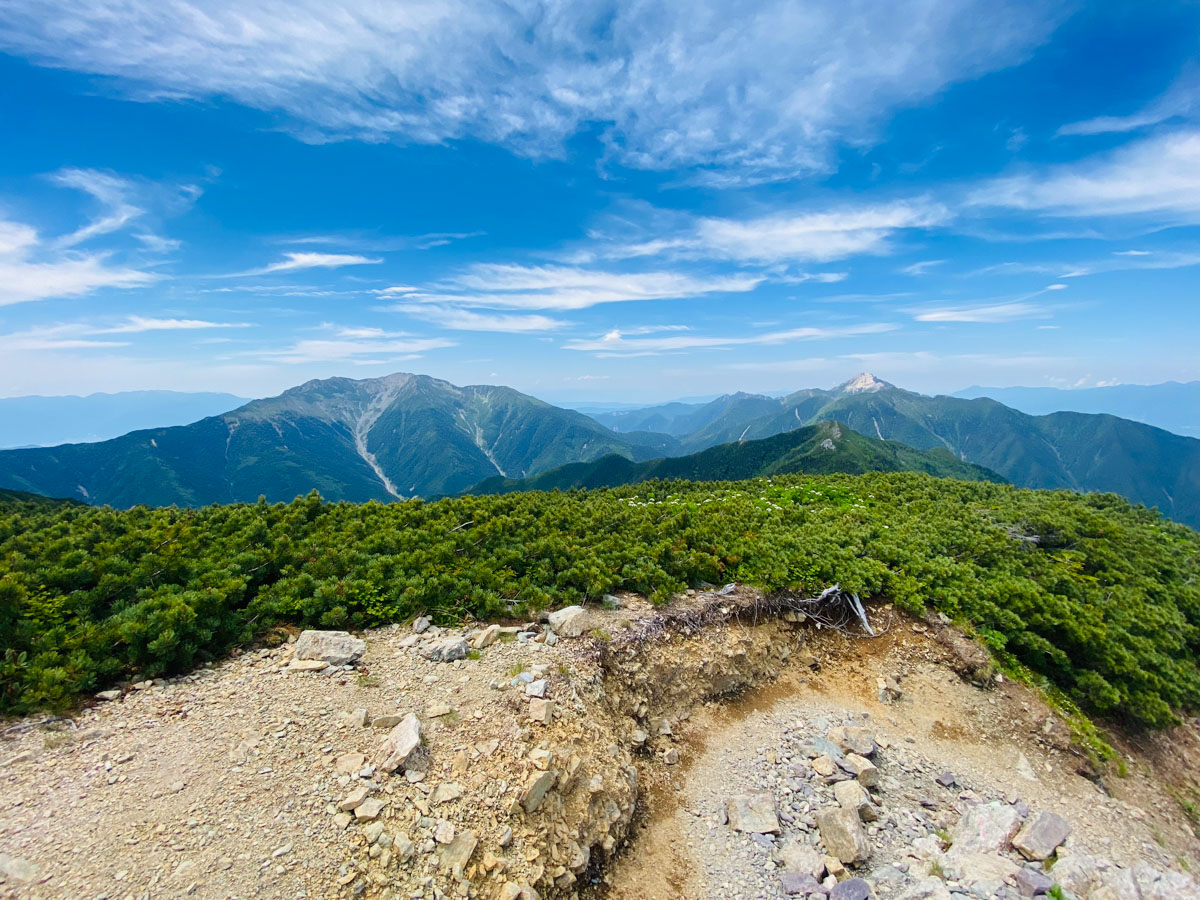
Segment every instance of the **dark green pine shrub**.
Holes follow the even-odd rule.
[[[933,608],[972,626],[997,655],[1035,671],[1090,712],[1149,726],[1169,726],[1179,710],[1196,710],[1200,696],[1200,534],[1111,495],[1032,491],[992,483],[948,481],[912,474],[790,476],[731,483],[654,482],[593,492],[529,493],[382,504],[325,504],[314,494],[287,504],[239,504],[198,509],[115,509],[21,503],[0,510],[0,711],[14,713],[61,706],[117,680],[180,673],[282,623],[354,629],[396,621],[427,610],[442,622],[522,614],[552,605],[593,601],[613,590],[629,588],[662,600],[689,585],[737,580],[775,591],[816,592],[834,582],[868,597],[889,599],[913,613]]]

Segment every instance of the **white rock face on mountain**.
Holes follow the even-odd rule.
[[[839,387],[842,393],[852,393],[875,392],[891,386],[887,383],[878,379],[870,373],[861,373]]]

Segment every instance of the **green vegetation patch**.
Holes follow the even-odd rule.
[[[323,503],[315,494],[287,504],[239,504],[198,509],[19,506],[0,510],[0,712],[60,706],[123,678],[146,678],[183,671],[281,623],[346,629],[378,625],[428,611],[441,622],[529,613],[547,606],[599,600],[604,593],[626,588],[662,601],[689,585],[732,581],[811,594],[836,581],[863,596],[884,597],[915,613],[931,607],[970,624],[998,654],[1030,668],[1087,711],[1153,727],[1171,724],[1176,710],[1195,710],[1200,692],[1200,534],[1111,495],[1029,491],[993,483],[949,481],[917,474],[870,474],[858,476],[790,476],[725,483],[653,482],[593,492],[529,493],[382,504]]]

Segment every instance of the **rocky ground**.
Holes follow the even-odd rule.
[[[1071,832],[1052,852],[1049,874],[1081,899],[1196,897],[1195,886],[1179,873],[1200,857],[1179,805],[1149,767],[1134,765],[1130,777],[1097,783],[1082,776],[1064,725],[1021,685],[1000,684],[985,692],[953,672],[978,672],[969,652],[935,627],[893,620],[884,608],[871,611],[886,636],[869,642],[817,631],[798,616],[765,616],[751,591],[691,596],[658,611],[637,597],[610,598],[606,608],[559,613],[546,622],[441,630],[422,620],[360,636],[293,635],[178,679],[124,686],[64,721],[18,720],[0,728],[0,897],[135,900],[158,898],[542,898],[579,894],[623,900],[686,897],[863,897],[1030,896],[1047,867],[1010,846],[1055,840],[1062,816]]]

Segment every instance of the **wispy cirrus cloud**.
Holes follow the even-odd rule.
[[[884,333],[898,329],[898,325],[891,323],[865,323],[855,325],[824,327],[805,327],[738,336],[732,335],[706,335],[692,334],[673,336],[643,337],[631,337],[619,329],[614,329],[597,338],[568,340],[564,345],[565,349],[593,353],[600,357],[653,355],[698,350],[723,350],[746,346],[784,345],[796,342],[815,341]]]
[[[1058,136],[1092,135],[1129,132],[1155,125],[1177,118],[1195,118],[1200,112],[1200,70],[1193,66],[1175,81],[1166,93],[1138,111],[1123,116],[1105,115],[1064,125],[1057,132]]]
[[[301,0],[284,6],[265,0],[182,0],[165,6],[150,0],[10,0],[0,8],[0,48],[43,64],[115,77],[125,91],[143,100],[222,97],[251,107],[285,114],[297,136],[310,141],[337,139],[438,143],[461,138],[481,139],[532,157],[559,154],[567,137],[599,125],[609,158],[629,167],[656,170],[691,168],[718,186],[769,180],[827,169],[836,143],[869,143],[884,116],[937,94],[948,85],[1021,60],[1063,20],[1069,4],[1022,0],[1001,4],[972,0],[951,4],[902,5],[876,0],[852,4],[823,0],[804,3],[770,0],[748,9],[729,0],[702,0],[689,4],[547,0],[516,5],[490,0],[414,0],[398,5],[356,0]]]
[[[958,305],[915,309],[910,311],[916,321],[935,323],[1004,323],[1033,318],[1048,318],[1050,314],[1043,306],[1025,301]]]
[[[227,277],[258,276],[277,273],[320,268],[337,268],[351,266],[380,264],[384,261],[379,258],[372,258],[357,254],[331,253],[298,251],[285,253],[283,259],[259,268],[231,274]]]
[[[828,263],[863,255],[881,255],[892,251],[894,240],[906,231],[937,227],[949,222],[953,214],[944,204],[922,197],[876,204],[776,212],[768,215],[737,217],[696,217],[664,214],[656,210],[637,209],[636,216],[623,216],[607,234],[604,228],[593,231],[590,242],[577,253],[580,259],[632,259],[658,256],[687,260],[706,259],[752,266],[786,266],[794,264]],[[799,281],[834,282],[846,277],[842,272],[803,272],[786,276]]]
[[[57,298],[69,298],[85,296],[103,288],[133,288],[146,286],[159,280],[160,276],[131,266],[112,263],[109,253],[84,253],[58,248],[53,240],[45,241],[35,229],[22,223],[0,220],[0,306]]]
[[[127,335],[167,331],[186,331],[251,327],[253,323],[238,322],[234,323],[187,319],[128,316],[114,323],[72,322],[31,328],[0,335],[0,347],[15,351],[46,351],[76,349],[105,349],[131,346],[128,340],[113,340],[109,335]]]
[[[498,333],[528,333],[549,331],[561,328],[569,324],[564,320],[538,315],[482,313],[468,309],[432,304],[401,303],[392,308],[396,311],[448,330],[475,331]]]
[[[528,266],[513,264],[478,264],[446,279],[429,290],[416,290],[406,286],[380,290],[381,296],[402,298],[406,305],[428,304],[440,307],[479,307],[495,309],[554,310],[579,310],[601,304],[653,300],[680,299],[720,293],[743,293],[754,290],[766,276],[740,273],[713,275],[693,274],[677,271],[656,271],[627,273],[568,266]]]
[[[966,204],[976,207],[1004,208],[1059,217],[1094,217],[1154,214],[1159,224],[1164,220],[1195,221],[1200,217],[1200,131],[1183,130],[1154,136],[1128,144],[1112,152],[1037,171],[999,178],[983,184],[968,195]]]
[[[405,331],[393,331],[371,326],[351,326],[323,323],[319,328],[329,336],[301,339],[283,347],[271,347],[248,351],[243,355],[255,357],[265,362],[295,365],[330,362],[367,365],[416,359],[426,352],[456,346],[456,342],[445,338],[425,337]]]

